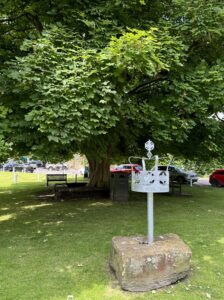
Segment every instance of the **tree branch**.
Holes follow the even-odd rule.
[[[220,121],[224,122],[224,117],[222,120],[218,115],[218,113],[215,113],[216,118]]]
[[[11,32],[26,32],[24,31],[35,29],[35,27],[26,27],[28,28],[23,28],[19,29],[11,28],[8,30],[3,32],[2,34],[7,34]]]
[[[8,18],[0,19],[0,23],[11,22],[12,22],[19,19],[23,17],[26,17],[35,27],[40,34],[43,30],[43,26],[41,22],[40,21],[39,17],[36,15],[34,15],[28,12],[24,12],[24,13],[19,14],[21,15],[13,16]]]
[[[148,87],[155,83],[157,83],[162,81],[169,80],[167,77],[157,77],[150,81],[144,83],[138,86],[132,90],[128,92],[125,96],[126,97],[127,97],[147,91]]]
[[[24,13],[20,14],[20,15],[7,18],[3,19],[0,19],[0,23],[9,22],[15,21],[16,20],[26,15],[24,14],[26,13]]]

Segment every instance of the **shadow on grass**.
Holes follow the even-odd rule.
[[[129,299],[129,293],[122,292],[109,272],[108,263],[112,236],[119,236],[144,235],[146,231],[146,194],[131,193],[129,203],[113,203],[109,199],[95,200],[87,200],[87,199],[56,202],[48,196],[51,189],[31,183],[22,186],[10,187],[10,192],[5,189],[0,189],[1,205],[0,215],[4,219],[1,223],[1,241],[0,245],[1,267],[3,278],[1,282],[4,292],[2,299],[62,299],[66,299],[68,294],[73,294],[75,299]],[[215,285],[212,280],[216,273],[220,272],[218,268],[222,265],[223,259],[219,254],[223,245],[223,227],[221,210],[223,206],[221,190],[191,188],[192,198],[155,195],[155,235],[171,232],[175,232],[190,244],[193,250],[193,264],[199,264],[206,282]],[[173,296],[161,291],[158,299],[173,299]],[[188,299],[189,291],[184,291],[175,299]],[[154,295],[147,293],[141,299],[153,299]],[[210,277],[207,268],[208,264],[214,268]],[[139,299],[137,295],[132,294],[131,299]],[[204,279],[197,274],[199,282]],[[212,255],[212,265],[208,262]],[[185,191],[190,191],[188,186]],[[177,290],[182,288],[176,286]]]

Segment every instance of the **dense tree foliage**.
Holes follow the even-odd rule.
[[[146,139],[150,137],[155,143],[159,153],[169,153],[195,158],[207,158],[223,156],[223,122],[216,117],[217,113],[223,111],[224,101],[223,95],[224,61],[224,12],[222,0],[167,0],[161,1],[137,0],[71,1],[67,0],[15,1],[1,1],[0,8],[0,68],[1,103],[0,116],[1,120],[0,147],[7,146],[15,153],[35,153],[45,159],[64,159],[76,151],[86,154],[90,164],[92,185],[108,185],[108,168],[112,158],[140,152]]]

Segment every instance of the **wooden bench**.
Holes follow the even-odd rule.
[[[55,185],[60,183],[61,184],[67,184],[67,174],[47,174],[46,177],[46,185],[49,186],[49,182],[53,182],[54,184]]]
[[[182,191],[182,184],[180,182],[171,180],[170,182],[171,194],[177,194],[181,195]],[[175,192],[176,191],[178,192]]]

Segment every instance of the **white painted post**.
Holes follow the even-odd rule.
[[[192,188],[192,178],[190,178],[190,185]]]
[[[146,169],[145,160],[143,158],[142,160],[142,167],[145,172]]]
[[[148,244],[151,244],[153,242],[154,238],[154,224],[153,207],[153,193],[147,193],[147,215],[148,231]]]
[[[13,182],[16,183],[17,183],[17,174],[15,170],[15,167],[13,167]]]
[[[150,244],[153,242],[154,238],[154,223],[153,206],[153,193],[147,193],[147,229],[148,227],[147,240],[148,244]],[[146,169],[145,159],[142,159],[142,163],[143,171],[147,170]],[[158,156],[156,156],[156,160],[155,169],[158,170]]]
[[[40,182],[41,181],[40,178],[40,173],[37,173],[37,181]]]

